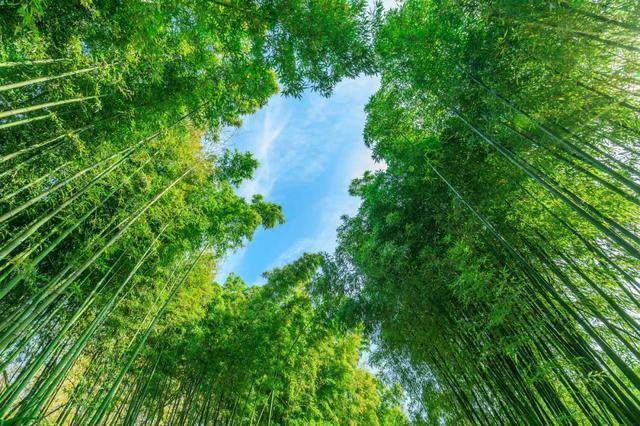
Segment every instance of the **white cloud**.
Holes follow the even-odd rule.
[[[344,163],[344,167],[339,172],[343,178],[340,187],[331,195],[326,197],[320,202],[321,214],[320,222],[313,236],[299,240],[278,256],[266,269],[268,270],[286,265],[299,257],[306,252],[330,252],[334,250],[337,242],[337,229],[341,223],[341,219],[344,214],[350,216],[356,214],[360,204],[360,199],[348,195],[348,186],[352,179],[362,176],[366,170],[376,171],[386,169],[386,164],[377,163],[371,158],[371,151],[361,142],[353,144],[354,148]]]
[[[239,189],[239,195],[249,198],[253,195],[259,193],[267,197],[271,191],[278,177],[278,170],[274,169],[273,152],[274,144],[288,123],[290,115],[282,111],[282,99],[278,97],[274,97],[269,103],[264,111],[264,118],[262,122],[260,134],[253,145],[249,147],[260,164],[253,178],[249,181],[244,182]]]
[[[260,164],[254,178],[240,187],[239,194],[245,197],[260,193],[286,206],[291,201],[286,191],[290,184],[297,186],[309,184],[316,191],[319,177],[326,187],[320,189],[329,196],[315,201],[320,218],[309,218],[308,232],[302,234],[272,260],[264,270],[280,267],[294,260],[305,252],[333,251],[336,244],[336,229],[340,224],[342,215],[352,215],[357,212],[360,200],[348,195],[348,188],[351,180],[362,175],[364,171],[384,168],[384,164],[378,164],[373,161],[370,150],[362,143],[361,126],[365,119],[364,105],[369,97],[379,86],[379,77],[362,77],[338,83],[331,98],[324,98],[316,94],[305,94],[305,99],[298,101],[276,97],[256,116],[248,118],[242,129],[244,133],[240,147],[252,151]],[[256,261],[246,248],[242,248],[226,257],[217,275],[220,281],[247,262]],[[274,189],[278,189],[278,193],[269,195]],[[269,232],[279,232],[277,228]]]
[[[215,278],[218,282],[222,283],[226,279],[228,275],[236,271],[238,266],[240,265],[247,251],[247,247],[244,246],[231,253],[226,254],[223,258],[219,260],[218,264],[219,268],[217,269]]]
[[[364,113],[362,104],[379,84],[379,77],[361,77],[356,79],[345,80],[337,85],[332,96],[328,99],[312,93],[306,95],[306,102],[274,97],[261,113],[261,123],[250,123],[248,132],[257,134],[255,141],[250,143],[246,148],[253,152],[260,165],[256,171],[253,179],[244,183],[239,190],[239,194],[247,198],[258,192],[268,198],[272,190],[287,182],[306,182],[320,175],[332,160],[338,145],[345,143],[344,139],[328,138],[327,134],[335,134],[352,126],[354,121],[364,121]],[[287,132],[282,133],[288,125]]]
[[[387,166],[385,162],[377,162],[372,158],[372,154],[369,148],[368,148],[361,142],[354,150],[352,157],[350,161],[349,168],[346,172],[346,176],[349,178],[349,182],[354,179],[363,175],[365,171],[369,170],[370,171],[386,170]]]
[[[383,7],[387,10],[389,9],[396,8],[402,3],[402,0],[382,0]],[[372,5],[375,3],[375,0],[369,0],[369,4]]]

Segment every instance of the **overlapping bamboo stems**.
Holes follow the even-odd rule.
[[[25,164],[32,162],[51,150],[59,147],[63,145],[67,139],[72,140],[82,133],[96,128],[99,124],[111,121],[119,117],[122,112],[117,112],[95,120],[90,123],[72,130],[61,129],[61,133],[47,140],[17,150],[0,157],[0,164],[14,159],[20,156],[36,151],[38,151],[27,159],[20,162],[9,168],[0,174],[0,178],[19,168],[24,167]],[[172,127],[178,122],[174,122],[168,126]]]
[[[174,121],[168,128],[157,132],[143,139],[133,146],[124,149],[78,172],[73,176],[68,178],[46,191],[1,216],[6,220],[48,195],[62,187],[74,179],[103,163],[107,162],[111,159],[121,155],[121,158],[101,172],[63,202],[59,206],[37,219],[7,242],[0,249],[0,259],[4,258],[12,251],[61,211],[83,195],[104,177],[123,164],[141,146],[165,133],[166,131],[192,116],[196,112],[191,112]],[[92,213],[84,214],[84,216],[50,245],[43,255],[38,257],[36,264],[63,240],[71,232]],[[11,282],[0,291],[0,299],[10,291],[24,276],[18,275]],[[117,190],[113,190],[106,199],[111,197]],[[95,207],[89,211],[95,211]]]
[[[100,163],[107,162],[112,159],[121,156],[115,162],[99,173],[81,188],[52,210],[33,222],[0,248],[0,259],[4,258],[23,242],[37,231],[37,230],[60,212],[89,191],[92,187],[106,176],[124,164],[129,159],[136,149],[150,139],[146,139],[133,146],[121,151],[113,155],[107,159],[94,164],[91,168],[97,167]],[[23,204],[11,211],[19,211],[23,210],[37,201],[36,199],[42,199],[44,195],[40,195],[35,197],[28,202]],[[57,190],[68,183],[70,178],[51,188]],[[52,192],[49,190],[42,193],[45,194]],[[82,172],[78,172],[75,176]]]
[[[588,320],[580,315],[565,302],[563,296],[559,295],[547,281],[516,250],[490,223],[477,212],[427,159],[429,166],[449,188],[452,192],[494,236],[508,251],[526,276],[525,283],[533,283],[544,286],[540,289],[532,288],[534,294],[541,294],[551,306],[559,307],[561,312],[565,313],[579,325],[602,349],[607,356],[634,385],[639,389],[637,377],[598,334],[593,327],[589,325]],[[620,381],[615,373],[605,364],[598,361],[596,356],[592,365],[603,365],[605,370],[610,374],[613,380],[606,380],[607,385],[617,399],[608,405],[607,410],[615,415],[619,419],[631,419],[640,414],[640,406],[637,399],[632,392],[625,390],[626,386]],[[594,398],[606,402],[611,397],[599,394]],[[589,346],[579,342],[579,345],[590,352],[593,358],[594,354]],[[560,339],[568,337],[561,334],[553,333]],[[562,281],[566,284],[564,276],[561,272],[558,276],[563,277]],[[620,387],[614,384],[619,381]],[[559,271],[555,269],[557,276]],[[548,290],[549,295],[545,296]]]
[[[137,357],[146,341],[160,318],[164,315],[169,305],[173,300],[197,263],[208,248],[208,245],[205,245],[191,263],[189,267],[173,287],[167,298],[162,306],[158,311],[153,320],[145,332],[140,338],[138,342],[131,352],[127,360],[123,365],[115,381],[103,399],[98,409],[88,424],[93,425],[99,424],[107,413],[110,405],[124,377]]]
[[[93,169],[119,156],[123,157],[113,165],[101,173],[82,189],[69,199],[62,204],[66,206],[76,198],[81,195],[85,192],[102,177],[106,175],[124,162],[124,160],[144,144],[164,134],[170,129],[174,127],[190,117],[198,111],[198,110],[186,114],[176,120],[169,125],[167,129],[160,130],[145,138],[144,138],[134,145],[123,149],[102,160],[100,160],[88,166],[62,181],[58,183],[29,200],[7,212],[0,216],[0,224],[10,219],[25,209],[42,199],[51,195],[71,182],[87,173]],[[6,246],[0,249],[0,260],[6,255]]]
[[[77,358],[97,329],[118,304],[123,300],[131,289],[126,287],[155,248],[168,224],[164,226],[127,276],[117,288],[115,292],[104,307],[98,313],[94,319],[57,364],[54,369],[47,374],[41,386],[35,386],[31,387],[29,394],[20,402],[17,418],[32,418],[37,412],[31,412],[24,406],[27,401],[27,407],[46,402],[57,385],[65,376]],[[69,327],[75,323],[86,309],[90,306],[99,291],[103,289],[109,281],[105,281],[102,285],[96,287],[84,301],[82,306],[77,310],[75,315],[65,324],[65,328]],[[49,347],[51,347],[62,334],[58,333]],[[7,409],[8,403],[3,400],[2,405]],[[45,359],[46,355],[39,355],[38,359]],[[109,280],[116,275],[111,273]],[[0,413],[7,414],[0,408]],[[107,273],[103,278],[107,279]]]
[[[49,284],[34,295],[18,317],[9,325],[5,328],[0,336],[0,349],[4,348],[11,340],[13,335],[21,331],[28,326],[35,312],[40,312],[45,309],[61,294],[108,249],[121,238],[130,227],[152,206],[186,176],[192,171],[192,168],[186,171],[180,176],[168,185],[153,198],[137,211],[118,229],[114,231],[114,235],[100,248],[90,257],[72,272],[73,264],[67,265]]]
[[[506,122],[503,125],[521,138],[544,150],[549,153],[555,158],[566,164],[572,168],[580,172],[587,177],[601,184],[609,190],[615,193],[630,202],[639,206],[640,206],[640,199],[636,196],[630,194],[619,187],[588,169],[578,164],[573,160],[551,149],[546,145],[540,143],[518,129]]]
[[[131,290],[133,286],[126,287],[157,246],[168,224],[162,228],[127,276],[117,288],[107,304],[102,308],[71,349],[66,353],[61,362],[57,364],[54,370],[49,373],[41,386],[32,388],[27,396],[22,400],[15,417],[20,418],[29,418],[35,416],[42,411],[42,406],[51,396],[59,382],[64,379],[67,373],[72,367],[80,354],[98,328],[115,308],[126,296]],[[83,304],[66,324],[65,327],[70,327],[92,303],[97,291],[103,289],[96,287],[85,300]]]
[[[80,170],[71,176],[54,185],[50,188],[40,192],[39,194],[9,211],[0,215],[0,224],[10,219],[19,213],[43,199],[51,195],[75,180],[79,178],[94,169],[108,163],[116,158],[121,157],[116,161],[114,165],[108,167],[106,171],[99,174],[100,178],[124,162],[134,150],[142,144],[142,142],[130,147],[126,148],[115,153],[104,159],[98,161]],[[8,253],[6,246],[0,249],[0,260]],[[99,178],[91,181],[91,185],[99,180]]]
[[[545,188],[550,193],[561,200],[574,211],[593,225],[613,242],[618,245],[633,257],[640,259],[640,250],[632,243],[640,244],[640,238],[613,219],[607,217],[577,195],[565,188],[561,188],[553,178],[519,157],[500,143],[486,135],[456,110],[452,112],[475,133],[483,140],[493,147],[519,169]],[[634,243],[629,242],[626,238],[631,239]]]
[[[484,140],[496,148],[512,162],[539,182],[543,182],[543,185],[547,189],[554,195],[559,196],[563,201],[567,198],[564,197],[550,185],[545,183],[539,178],[549,178],[548,174],[540,172],[537,176],[532,174],[531,171],[536,172],[536,169],[526,169],[527,162],[518,162],[516,155],[509,151],[500,144],[494,140],[489,138],[469,122],[457,112],[454,113],[462,120],[477,134]],[[590,217],[589,220],[592,224],[598,224],[598,219],[604,220],[607,224],[612,226],[636,243],[638,242],[638,237],[634,234],[612,220],[606,217],[571,193],[567,190],[565,193],[569,195],[572,201],[576,201],[586,208],[585,214],[593,213],[595,217]],[[606,229],[601,224],[596,226],[601,230]],[[618,237],[611,238],[616,242],[621,242]],[[623,243],[624,248],[629,248],[628,243]],[[576,204],[569,203],[573,209]],[[557,182],[552,182],[557,188]],[[632,252],[636,249],[632,247]],[[584,212],[581,216],[585,217]]]
[[[0,292],[0,300],[5,296],[22,280],[27,277],[30,272],[49,254],[90,216],[103,206],[121,189],[151,161],[157,153],[157,151],[151,156],[129,175],[122,180],[119,185],[115,186],[104,198],[85,213],[78,219],[72,222],[70,226],[61,233],[31,261],[23,267],[22,271],[17,272],[15,276],[4,286]],[[49,241],[58,231],[56,226],[48,235],[43,238],[44,241]],[[108,231],[112,228],[108,225],[104,227],[102,232]],[[31,245],[30,250],[41,245],[41,243]],[[0,282],[3,281],[6,275],[0,276]],[[11,273],[10,269],[6,274]]]
[[[9,90],[13,90],[32,85],[37,84],[46,83],[55,80],[65,78],[90,72],[104,67],[106,66],[99,65],[66,72],[56,75],[40,77],[27,80],[23,81],[0,85],[0,92]]]
[[[576,274],[598,295],[618,314],[620,319],[629,327],[636,332],[640,332],[640,324],[628,313],[626,309],[622,306],[598,284],[594,281],[582,267],[556,247],[555,244],[542,234],[539,230],[529,226],[533,236],[537,235],[545,245],[551,249],[555,258],[563,260],[564,265],[568,266],[569,270]],[[611,324],[604,314],[598,310],[591,301],[572,280],[569,275],[562,271],[562,266],[556,264],[542,246],[538,245],[537,251],[545,254],[541,257],[537,257],[552,270],[555,275],[576,295],[583,305],[590,309],[593,315],[597,318],[603,321],[612,334],[618,338],[636,358],[640,361],[640,353],[629,342],[618,333],[618,328]],[[632,294],[628,293],[632,302],[638,302]],[[628,291],[623,284],[621,288]]]
[[[28,333],[23,336],[14,343],[13,347],[8,348],[2,352],[2,364],[0,364],[0,371],[5,371],[14,361],[18,356],[24,353],[28,345],[33,344],[34,340],[33,339],[45,326],[49,325],[52,320],[55,319],[60,311],[65,305],[66,300],[62,300],[55,308],[42,314],[40,318],[36,319],[36,326],[31,328]]]
[[[544,203],[536,197],[528,190],[524,187],[520,185],[520,189],[539,205],[554,219],[558,222],[581,242],[594,257],[603,268],[608,277],[616,282],[621,290],[625,293],[630,301],[640,308],[640,302],[637,295],[634,295],[630,290],[630,288],[640,291],[638,284],[634,278],[598,246],[597,242],[590,241],[565,220],[560,217]]]
[[[156,200],[160,197],[156,197],[154,200],[143,209],[143,211],[147,209],[150,205],[154,203],[152,202]],[[176,181],[173,181],[175,182],[171,185],[164,191],[159,195],[165,194],[167,189],[168,189],[176,183]],[[130,220],[127,224],[127,228],[133,222],[131,221]],[[186,174],[187,173],[183,174],[181,178],[185,176]],[[138,217],[141,212],[138,212]]]
[[[73,315],[37,355],[26,368],[22,369],[19,376],[5,392],[0,402],[0,416],[6,415],[10,406],[25,388],[37,372],[44,361],[47,360],[52,352],[64,346],[63,339],[72,327],[84,314],[114,277],[120,266],[120,260],[124,256],[124,252],[107,271],[86,298],[82,304]],[[40,386],[46,386],[54,376],[54,371],[49,371],[47,377]],[[26,400],[30,400],[30,394],[38,387],[32,387],[25,398]]]
[[[616,363],[621,369],[625,370],[625,367],[623,363],[622,362],[618,362]],[[627,369],[626,373],[628,374],[630,371]],[[611,351],[609,351],[609,354],[614,353]],[[631,376],[632,378],[634,377],[632,376]]]
[[[92,124],[73,130],[64,132],[59,135],[47,140],[18,150],[0,157],[0,164],[18,157],[29,153],[33,151],[38,151],[34,159],[50,150],[55,148],[63,143],[64,139],[81,134],[83,132],[91,129],[95,126]]]
[[[562,149],[570,155],[575,158],[611,177],[635,192],[636,194],[640,194],[640,185],[632,180],[622,175],[588,153],[581,148],[564,137],[559,136],[553,131],[546,126],[540,123],[518,105],[487,85],[477,77],[471,74],[467,73],[470,79],[516,113],[526,118],[530,122],[558,147]],[[631,173],[640,176],[640,172],[634,168],[626,165],[594,145],[583,140],[582,142],[594,150],[599,154],[612,161]],[[566,132],[570,133],[566,128]]]

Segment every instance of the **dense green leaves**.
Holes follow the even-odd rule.
[[[344,402],[332,419],[347,422],[356,412],[363,420],[404,419],[388,390],[357,366],[360,346],[356,334],[338,335],[325,328],[322,335],[293,346],[293,339],[314,316],[312,305],[295,288],[303,276],[280,277],[283,294],[272,297],[233,281],[223,288],[213,282],[217,260],[252,237],[258,227],[271,228],[284,221],[281,208],[256,195],[248,201],[235,194],[238,184],[251,177],[257,163],[250,154],[227,149],[220,140],[221,129],[240,125],[242,116],[256,111],[282,85],[284,93],[297,96],[308,87],[328,95],[339,79],[373,71],[370,30],[375,24],[362,1],[236,2],[218,1],[36,1],[0,5],[0,313],[0,422],[82,424],[154,422],[171,423],[237,421],[255,413],[252,423],[269,423],[286,418],[324,421],[327,412],[319,404],[331,405],[353,391],[354,402]],[[345,371],[336,374],[340,385],[324,384],[322,353],[345,352]],[[288,344],[298,357],[314,361],[312,387],[302,393],[291,391],[305,373],[303,360],[291,365],[282,357]],[[295,294],[301,299],[290,302],[299,313],[288,319],[279,302]],[[304,266],[307,282],[317,266],[317,258]],[[322,383],[332,395],[320,398],[314,393]]]
[[[476,424],[635,423],[640,415],[638,308],[639,235],[637,78],[640,60],[636,49],[638,6],[635,2],[513,2],[505,0],[478,2],[411,0],[389,13],[376,42],[383,84],[369,104],[365,138],[377,158],[386,162],[387,169],[354,181],[351,191],[363,200],[358,214],[344,222],[339,233],[340,243],[334,257],[327,259],[324,276],[316,281],[316,290],[326,301],[328,313],[354,325],[362,323],[375,344],[373,358],[390,377],[400,379],[413,400],[416,417],[435,424],[468,422]]]
[[[416,424],[636,424],[640,416],[640,190],[639,3],[626,0],[511,1],[408,0],[385,15],[378,4],[370,14],[363,0],[32,1],[0,6],[0,420],[17,424],[406,424],[405,405]],[[349,190],[363,201],[358,213],[339,227],[339,244],[333,256],[306,255],[290,265],[267,273],[264,287],[249,287],[232,274],[222,286],[214,282],[217,260],[250,239],[258,227],[271,228],[284,221],[281,208],[258,195],[246,201],[234,191],[258,166],[252,155],[225,148],[219,133],[261,107],[277,91],[298,97],[308,88],[327,95],[340,79],[380,71],[382,84],[367,106],[366,143],[386,168],[355,180]],[[381,375],[378,379],[358,365],[365,342],[371,342],[368,359]]]

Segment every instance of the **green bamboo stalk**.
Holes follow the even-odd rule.
[[[0,119],[2,119],[16,115],[36,111],[41,109],[48,108],[56,107],[69,104],[81,102],[88,100],[95,99],[102,97],[103,96],[91,96],[81,97],[57,101],[54,101],[36,105],[5,111],[0,112]]]
[[[92,426],[100,424],[114,396],[124,377],[137,357],[151,332],[159,320],[165,313],[170,303],[175,297],[178,291],[186,280],[197,263],[208,248],[206,244],[196,257],[182,277],[174,286],[168,297],[141,338],[129,357],[128,360],[121,370],[115,382],[110,388],[108,393],[104,398],[100,406],[88,424]]]
[[[130,220],[119,229],[115,233],[102,247],[67,277],[63,278],[72,268],[72,264],[67,265],[50,284],[40,292],[39,296],[33,300],[29,308],[24,311],[0,336],[0,349],[4,348],[11,336],[25,328],[30,322],[30,317],[33,316],[33,312],[39,312],[43,310],[47,307],[65,290],[112,245],[121,238],[131,225],[172,188],[193,170],[193,166],[185,172],[166,187],[144,206],[131,216]]]
[[[24,81],[2,85],[0,87],[0,92],[11,90],[27,86],[46,82],[67,77],[80,74],[86,73],[103,67],[101,66],[96,66],[73,71],[67,72],[59,75],[42,77]]]
[[[30,60],[24,61],[4,62],[0,62],[0,68],[7,68],[21,66],[37,65],[41,65],[68,61],[71,59],[64,58],[59,59],[50,59]]]
[[[27,147],[6,155],[0,158],[0,164],[4,162],[8,161],[19,156],[30,152],[35,150],[39,150],[50,145],[60,141],[66,137],[71,137],[71,135],[78,134],[82,132],[90,129],[94,127],[93,125],[88,125],[78,129],[63,133],[55,137],[44,142],[33,145]]]
[[[9,128],[42,120],[53,116],[52,112],[46,114],[42,115],[23,119],[5,123],[0,123],[0,130]]]
[[[50,188],[40,193],[36,196],[20,205],[5,213],[0,216],[0,224],[10,219],[22,211],[44,198],[49,196],[68,184],[92,170],[110,161],[119,156],[126,156],[133,151],[134,147],[130,147],[119,151],[102,160],[98,161],[83,169],[82,169],[73,175],[54,185]],[[3,250],[1,255],[0,253],[0,259],[6,255]]]

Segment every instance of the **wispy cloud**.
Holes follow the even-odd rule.
[[[389,9],[396,8],[402,3],[402,0],[382,0],[382,3],[385,9]],[[369,4],[372,5],[374,4],[376,0],[369,0]]]
[[[362,176],[366,170],[374,171],[387,169],[385,163],[376,163],[371,156],[370,150],[363,144],[359,144],[352,150],[351,155],[344,160],[344,166],[338,172],[342,178],[338,180],[342,183],[334,192],[318,201],[318,208],[321,213],[319,224],[312,236],[301,239],[292,244],[273,261],[266,269],[267,270],[283,266],[293,261],[306,252],[330,252],[335,249],[337,242],[337,230],[344,215],[350,216],[356,213],[360,205],[360,200],[349,195],[348,186],[352,179]]]
[[[219,282],[223,282],[227,276],[236,271],[238,266],[240,265],[244,258],[247,250],[247,246],[244,246],[231,253],[229,253],[222,258],[219,262],[219,267],[216,273],[216,280]]]
[[[274,97],[263,111],[264,118],[262,119],[260,132],[255,139],[248,139],[252,141],[247,148],[252,152],[260,165],[253,178],[249,181],[243,183],[239,189],[239,194],[245,197],[250,197],[255,194],[263,194],[265,197],[269,195],[278,178],[279,172],[274,166],[273,155],[273,150],[274,144],[278,139],[289,122],[290,115],[282,110],[282,99],[278,97]]]
[[[241,249],[230,255],[222,262],[218,277],[221,281],[231,272],[239,272],[249,283],[261,284],[260,273],[289,263],[305,252],[333,251],[336,244],[336,229],[340,224],[342,215],[352,215],[357,211],[360,201],[347,193],[351,179],[361,176],[363,171],[384,168],[372,160],[370,151],[363,143],[362,130],[365,119],[364,105],[379,85],[379,77],[363,77],[338,83],[330,99],[308,92],[302,100],[275,97],[262,111],[248,118],[236,143],[236,148],[252,151],[260,164],[254,178],[242,185],[239,191],[245,197],[260,193],[283,206],[288,223],[273,230],[259,233],[247,248]]]

